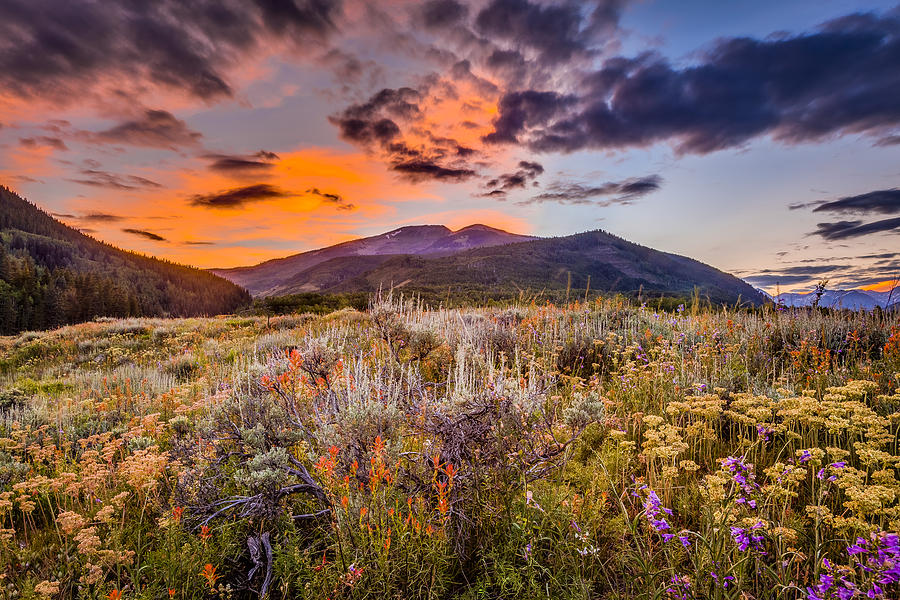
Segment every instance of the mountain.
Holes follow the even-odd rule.
[[[98,241],[60,222],[5,187],[0,186],[0,334],[9,334],[28,329],[39,329],[88,320],[101,316],[194,316],[227,313],[249,303],[249,294],[238,286],[209,272],[121,250]]]
[[[857,289],[845,290],[825,290],[819,302],[819,306],[836,309],[863,310],[870,311],[877,307],[885,308],[896,305],[900,300],[900,287],[892,293],[888,292],[880,292]],[[801,293],[790,293],[786,292],[773,297],[774,301],[792,307],[812,306],[815,301],[815,292]]]
[[[478,225],[453,232],[442,226],[405,227],[388,233],[245,268],[216,270],[218,274],[247,287],[257,296],[273,296],[308,292],[329,293],[373,292],[379,289],[398,288],[435,294],[509,296],[525,290],[534,292],[572,289],[635,293],[642,289],[645,296],[688,296],[697,288],[714,302],[735,302],[740,298],[755,304],[764,302],[765,298],[745,282],[693,259],[640,246],[599,230],[558,238],[529,238]]]
[[[454,231],[442,225],[407,226],[379,235],[350,241],[324,248],[264,262],[254,266],[211,270],[215,273],[247,289],[255,296],[282,295],[291,291],[316,291],[332,286],[308,281],[300,275],[318,265],[341,257],[388,257],[398,255],[441,256],[475,248],[493,246],[537,239],[533,237],[514,234],[484,225],[476,224]],[[358,269],[353,261],[343,261],[343,268]],[[372,266],[378,259],[368,259],[359,264]]]

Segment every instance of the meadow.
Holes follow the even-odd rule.
[[[0,596],[13,599],[401,598],[758,599],[900,598],[900,319],[894,315],[769,308],[747,311],[695,305],[664,311],[614,298],[572,304],[433,310],[409,301],[386,297],[363,312],[348,308],[327,315],[103,320],[0,339]]]

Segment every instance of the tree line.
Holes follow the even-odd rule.
[[[0,334],[8,335],[25,330],[41,329],[90,320],[99,316],[120,317],[143,316],[196,316],[229,313],[249,304],[250,297],[247,291],[206,271],[122,250],[96,240],[64,225],[8,189],[0,186]]]

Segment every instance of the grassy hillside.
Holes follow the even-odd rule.
[[[396,598],[639,600],[900,598],[900,321],[897,316],[793,309],[656,311],[609,299],[564,307],[525,305],[503,309],[428,310],[384,300],[365,313],[347,309],[332,314],[253,318],[108,320],[0,339],[0,596],[15,599],[129,600],[259,598],[361,599]]]
[[[178,316],[211,315],[231,312],[249,302],[249,295],[237,286],[208,272],[121,250],[95,240],[61,223],[6,188],[0,187],[0,335],[28,329],[39,329],[88,320],[98,316]]]

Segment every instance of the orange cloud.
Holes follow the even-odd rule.
[[[90,198],[71,200],[65,212],[80,214],[96,212],[112,213],[125,217],[122,221],[90,223],[97,237],[119,246],[202,267],[223,267],[245,265],[358,237],[353,233],[376,221],[392,222],[396,203],[417,200],[439,201],[439,197],[423,193],[421,187],[401,181],[381,163],[361,153],[346,153],[320,148],[309,148],[283,154],[270,170],[254,180],[279,192],[241,204],[211,206],[196,202],[195,198],[247,186],[248,182],[210,171],[196,160],[193,168],[178,171],[144,170],[137,174],[162,183],[165,188],[127,192],[99,189]],[[152,233],[165,239],[160,241],[126,232],[126,228]]]
[[[26,178],[36,178],[53,176],[62,172],[60,168],[52,163],[51,158],[56,149],[47,145],[35,145],[26,147],[20,146],[13,147],[4,155],[0,156],[5,167],[0,172],[0,177],[11,180]]]
[[[900,287],[900,280],[894,279],[890,280],[886,280],[860,288],[863,290],[879,292],[887,292],[895,288]]]

